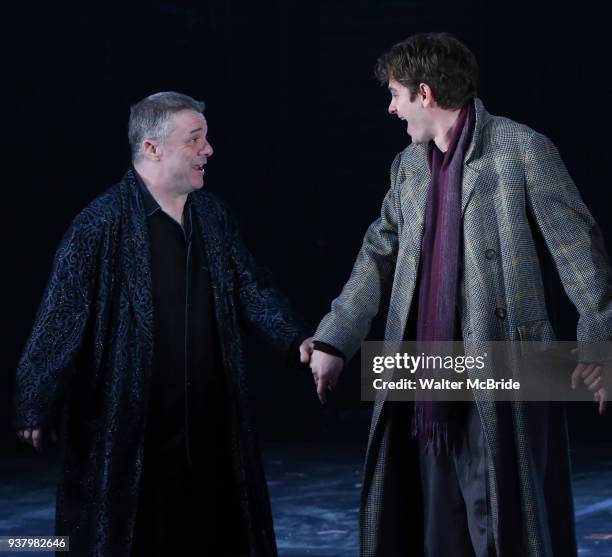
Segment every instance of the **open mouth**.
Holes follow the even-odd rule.
[[[192,168],[196,171],[202,174],[206,173],[205,172],[204,168],[205,164],[203,163],[199,165],[193,165]]]

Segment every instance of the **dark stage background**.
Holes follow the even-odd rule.
[[[244,3],[216,0],[201,3],[150,2],[143,8],[84,7],[69,11],[4,8],[3,57],[3,126],[4,322],[0,404],[1,440],[5,451],[21,451],[9,422],[14,370],[40,300],[56,246],[73,216],[90,200],[121,177],[130,159],[126,135],[129,105],[152,92],[175,89],[206,101],[211,143],[216,151],[207,168],[206,186],[226,200],[238,217],[246,240],[259,262],[273,269],[278,283],[308,320],[315,326],[347,278],[367,225],[376,218],[388,184],[389,164],[408,141],[404,127],[386,113],[388,94],[372,77],[376,57],[401,38],[417,32],[447,30],[471,46],[481,65],[480,95],[490,113],[508,116],[548,135],[556,145],[611,246],[609,144],[610,36],[597,28],[602,18],[594,4],[539,6],[506,1],[493,8],[486,2],[355,1],[298,3]],[[284,369],[280,358],[253,341],[250,361],[253,393],[261,437],[266,441],[365,441],[370,405],[359,401],[358,361],[348,367],[333,401],[321,410],[308,369]],[[598,418],[594,404],[571,407],[571,431],[576,440],[595,442],[612,441],[612,408],[604,419]],[[568,338],[575,334],[576,315],[557,284],[560,333]],[[378,320],[371,337],[380,339],[382,318]]]

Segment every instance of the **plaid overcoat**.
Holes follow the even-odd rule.
[[[579,312],[577,341],[611,340],[612,336],[612,275],[599,228],[582,199],[550,139],[515,121],[489,114],[479,99],[475,99],[475,129],[464,160],[462,187],[463,272],[460,281],[461,319],[464,342],[494,340],[538,341],[555,339],[547,306],[542,275],[543,252],[552,260],[567,294]],[[576,555],[576,549],[565,414],[559,403],[498,403],[482,399],[476,400],[488,448],[488,489],[495,542],[500,556],[511,541],[521,540],[521,554],[533,557]],[[368,228],[349,280],[318,327],[314,339],[338,347],[350,360],[362,343],[387,291],[391,290],[385,340],[402,341],[415,290],[430,173],[426,144],[411,144],[395,157],[391,170],[391,186],[383,202],[380,217]],[[362,557],[388,557],[418,555],[420,528],[415,512],[420,503],[418,470],[407,450],[410,420],[409,403],[386,402],[382,396],[374,405],[363,477],[360,532]],[[520,512],[512,512],[504,504],[514,488],[519,492]],[[504,532],[506,518],[520,525],[520,531]]]

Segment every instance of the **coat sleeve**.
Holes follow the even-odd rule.
[[[394,159],[391,169],[391,186],[383,201],[380,217],[369,226],[358,254],[348,281],[337,298],[333,300],[330,312],[321,320],[314,337],[315,341],[325,343],[341,351],[344,355],[347,361],[354,355],[370,330],[372,320],[378,312],[384,292],[393,278],[398,252],[398,221],[400,213],[400,203],[397,189],[398,175],[401,157],[401,153]]]
[[[525,155],[527,204],[540,230],[555,264],[565,291],[579,313],[577,340],[579,344],[579,356],[582,361],[600,361],[611,357],[609,346],[612,339],[612,271],[601,231],[582,199],[563,162],[554,144],[543,135],[534,132],[527,143]]]
[[[252,255],[247,248],[241,236],[237,222],[234,216],[224,208],[226,227],[226,235],[230,251],[231,262],[237,278],[237,299],[240,316],[257,331],[271,344],[279,350],[286,353],[291,359],[296,359],[288,352],[297,350],[297,341],[302,338],[306,338],[305,325],[301,318],[297,315],[286,298],[275,285],[271,273],[266,269],[257,265]]]
[[[58,405],[66,375],[82,344],[90,313],[97,253],[100,243],[101,227],[93,215],[86,209],[75,218],[61,241],[54,258],[51,274],[46,286],[43,297],[35,317],[33,327],[17,367],[16,380],[14,421],[17,428],[49,426],[57,416]]]

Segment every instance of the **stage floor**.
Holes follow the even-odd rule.
[[[269,482],[280,557],[354,557],[358,555],[358,511],[362,461],[364,454],[361,448],[345,446],[310,447],[302,446],[269,447],[266,453],[266,470]],[[580,557],[612,557],[612,447],[574,446],[572,452],[577,539]]]
[[[358,510],[363,448],[352,445],[270,445],[264,452],[280,557],[356,557],[358,553]],[[0,461],[0,536],[15,535],[50,535],[53,531],[54,501],[54,486],[57,464],[53,459],[34,456],[30,457],[5,458]],[[577,533],[580,557],[602,557],[612,555],[612,451],[609,446],[573,448],[574,487]],[[28,552],[28,556],[51,554]]]

